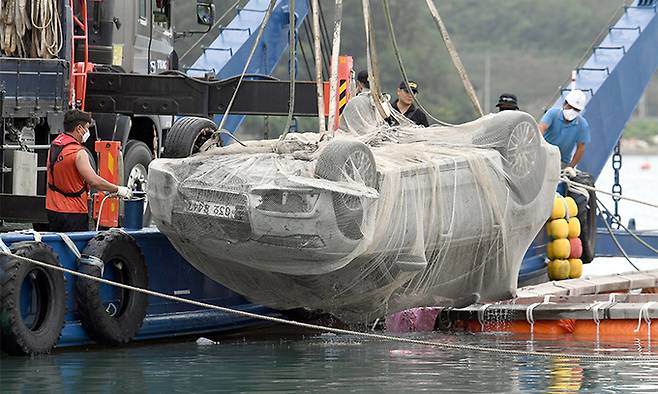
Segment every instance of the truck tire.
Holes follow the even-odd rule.
[[[165,139],[163,157],[168,158],[184,158],[198,152],[201,147],[212,135],[217,128],[214,122],[206,118],[192,117],[182,117],[176,121],[168,132]]]
[[[377,188],[377,175],[375,158],[369,147],[360,141],[345,139],[337,139],[328,143],[321,153],[316,163],[315,176],[333,181],[341,181],[348,177],[354,179],[361,178],[367,187]],[[358,240],[364,237],[361,228],[363,221],[363,206],[360,198],[339,193],[332,193],[332,200],[338,228],[344,236],[352,240]]]
[[[124,171],[124,175],[123,183],[134,190],[142,191],[146,191],[146,183],[149,163],[152,161],[153,157],[150,149],[144,142],[131,139],[126,144],[123,155]]]
[[[14,257],[2,256],[0,262],[0,340],[2,350],[12,355],[35,355],[49,353],[59,339],[64,323],[66,308],[66,292],[65,279],[62,272],[36,265]],[[57,256],[51,247],[41,242],[30,241],[11,244],[11,252],[17,255],[46,263],[55,266],[60,266]]]
[[[130,341],[142,326],[146,311],[148,300],[145,294],[114,287],[109,287],[98,282],[79,277],[76,281],[76,298],[82,324],[88,336],[100,344],[113,345],[125,344]],[[104,268],[103,277],[128,285],[143,288],[148,287],[148,275],[144,257],[136,241],[129,235],[123,232],[110,230],[97,235],[88,242],[82,254],[96,257],[104,261]],[[80,263],[79,272],[94,276],[101,277],[101,270],[98,266]]]

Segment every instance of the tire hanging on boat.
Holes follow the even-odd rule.
[[[91,279],[77,278],[76,283],[76,298],[82,324],[88,336],[98,343],[109,345],[118,345],[127,343],[136,335],[143,323],[148,302],[147,295],[113,286],[104,285]],[[88,242],[82,253],[79,266],[79,272],[116,281],[128,285],[145,289],[148,285],[147,270],[143,255],[136,241],[129,235],[121,231],[111,230],[97,235]],[[85,263],[85,256],[93,256],[101,260],[104,264],[103,268],[97,265]]]
[[[582,247],[582,254],[581,258],[582,262],[586,264],[591,262],[595,256],[595,250],[597,230],[596,219],[596,211],[597,207],[596,198],[596,193],[592,190],[588,191],[575,188],[570,188],[566,195],[573,198],[577,204],[578,210],[577,216],[580,222],[581,231],[580,236]],[[594,187],[594,181],[589,173],[581,172],[571,179],[572,181]]]
[[[36,355],[49,353],[59,340],[66,313],[66,292],[65,279],[62,272],[37,265],[12,256],[0,256],[0,341],[1,349],[11,355]],[[10,249],[13,254],[60,267],[59,259],[51,247],[42,242],[30,241],[12,244]]]

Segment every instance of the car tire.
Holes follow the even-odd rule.
[[[168,132],[165,139],[163,157],[168,158],[184,158],[198,152],[201,147],[212,135],[217,128],[214,122],[206,118],[192,117],[182,117],[176,121]]]
[[[321,178],[333,181],[341,181],[349,177],[355,179],[354,169],[358,172],[358,177],[363,180],[366,186],[377,188],[377,175],[375,158],[369,147],[359,141],[344,139],[337,139],[328,143],[320,154],[316,164],[315,175]],[[338,193],[332,193],[332,200],[338,228],[344,236],[352,240],[358,240],[364,237],[361,229],[363,221],[363,208],[361,198]]]
[[[525,205],[533,201],[539,194],[543,185],[544,177],[537,174],[533,169],[538,168],[543,169],[546,164],[546,154],[541,145],[542,137],[534,120],[529,114],[519,111],[504,111],[496,115],[491,123],[487,125],[485,132],[474,139],[474,144],[492,147],[502,155],[503,169],[507,176],[505,178],[512,193],[512,198],[521,204]]]

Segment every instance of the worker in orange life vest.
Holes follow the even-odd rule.
[[[64,117],[64,132],[57,136],[51,144],[48,156],[47,171],[48,188],[46,194],[46,207],[50,231],[60,232],[79,231],[87,231],[89,223],[87,202],[89,186],[101,191],[116,193],[119,197],[128,198],[132,195],[132,191],[126,187],[113,184],[97,175],[90,164],[88,155],[82,145],[88,138],[90,134],[89,128],[93,119],[89,113],[75,109],[67,111]]]

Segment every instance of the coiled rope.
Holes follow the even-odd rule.
[[[42,58],[46,59],[57,57],[63,45],[63,36],[58,0],[2,0],[0,4],[0,53],[8,56],[26,58]]]
[[[590,354],[563,353],[519,350],[494,348],[470,345],[443,343],[417,339],[335,328],[277,318],[210,304],[140,288],[82,273],[58,266],[55,266],[25,257],[16,255],[0,247],[0,254],[14,258],[46,268],[55,270],[97,282],[161,298],[196,306],[220,311],[249,318],[268,321],[276,323],[339,334],[352,335],[367,338],[411,344],[458,350],[465,350],[514,356],[558,357],[577,358],[587,360],[649,361],[658,361],[658,356],[648,355],[633,356]]]

